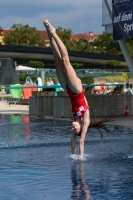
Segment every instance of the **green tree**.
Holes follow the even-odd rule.
[[[120,62],[117,60],[112,60],[114,59],[108,61],[104,64],[106,65],[104,66],[111,67],[114,72],[114,69],[120,65]]]
[[[120,75],[122,76],[108,76],[104,78],[109,82],[113,82],[111,83],[118,82],[127,82],[129,80],[130,76],[125,72],[124,72]]]
[[[7,44],[11,45],[15,45],[32,46],[43,46],[41,47],[45,46],[45,43],[41,35],[37,30],[35,27],[30,27],[27,23],[26,25],[18,24],[14,24],[10,27],[11,29],[7,34],[4,39],[4,43]]]
[[[126,72],[122,72],[122,77],[127,81],[128,81],[130,77]]]
[[[75,41],[74,46],[74,48],[72,48],[76,51],[87,52],[94,52],[94,48],[92,47],[90,43],[87,42],[83,43],[79,41]]]
[[[38,68],[43,68],[44,67],[44,63],[40,61],[29,61],[28,64],[29,67]]]
[[[99,34],[99,38],[93,41],[91,44],[94,48],[96,53],[102,53],[116,55],[120,55],[122,54],[118,41],[114,40],[113,41],[112,34],[110,33],[104,33],[100,35]]]
[[[72,68],[76,68],[75,69],[83,66],[83,64],[81,63],[72,63],[70,64],[74,67]]]
[[[61,27],[57,27],[57,33],[63,42],[67,49],[68,50],[78,51],[87,52],[93,52],[93,47],[88,43],[84,43],[84,44],[79,41],[76,41],[76,40],[72,38],[72,30],[70,29],[64,29]]]
[[[67,49],[69,49],[72,44],[71,35],[72,37],[72,30],[70,29],[64,29],[61,27],[57,27],[56,31],[58,35],[63,42]]]
[[[80,78],[82,82],[82,84],[90,84],[94,83],[94,81],[92,77],[80,77]]]

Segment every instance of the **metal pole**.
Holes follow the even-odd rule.
[[[104,2],[109,13],[111,20],[112,18],[112,12],[109,5],[107,0],[104,0]]]
[[[118,40],[118,42],[120,46],[121,49],[126,61],[130,71],[132,78],[133,76],[133,60],[131,56],[126,43],[125,40]]]
[[[41,71],[41,73],[42,85],[46,84],[45,83],[45,71]]]

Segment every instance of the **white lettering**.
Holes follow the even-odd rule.
[[[114,0],[114,4],[121,4],[129,1],[131,0]]]
[[[114,17],[113,23],[116,23],[120,21],[121,17],[121,13],[120,12],[119,16]]]
[[[128,33],[131,31],[133,31],[133,24],[129,24],[128,26],[128,24],[124,24],[124,31]]]
[[[133,19],[132,18],[132,13],[128,14],[123,13],[122,18],[121,16],[121,21],[125,21]]]
[[[115,16],[113,20],[113,23],[116,23],[120,22],[121,19],[122,22],[132,20],[133,16],[132,18],[132,13],[127,14],[123,13],[122,15],[120,12],[119,16]]]

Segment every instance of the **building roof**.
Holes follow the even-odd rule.
[[[99,38],[99,35],[97,34],[92,33],[94,32],[90,32],[88,33],[82,34],[84,33],[76,34],[72,35],[72,38],[78,41],[83,41],[90,42],[94,41],[94,40]]]
[[[2,35],[5,36],[6,36],[9,31],[10,30],[3,30],[2,28],[1,32],[2,30]]]
[[[43,30],[37,30],[37,32],[39,32],[44,40],[45,42],[49,42],[49,40],[48,36],[47,31]]]

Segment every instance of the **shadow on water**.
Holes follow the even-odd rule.
[[[103,137],[102,144],[99,132],[92,128],[86,137],[85,148],[86,158],[84,161],[71,159],[70,150],[70,123],[61,123],[60,121],[50,120],[20,115],[0,115],[0,122],[0,181],[1,199],[6,200],[10,199],[17,200],[21,199],[25,200],[36,199],[41,200],[45,199],[52,200],[66,200],[70,199],[77,200],[105,200],[128,200],[133,199],[133,149],[133,131],[132,127],[108,126],[111,131],[110,136],[103,132]]]

